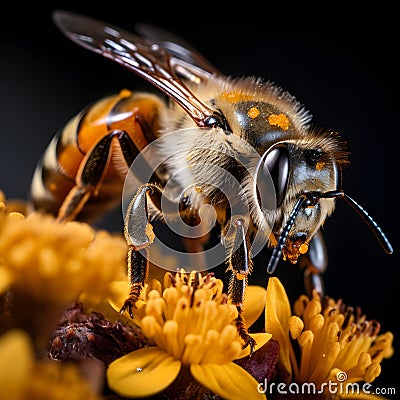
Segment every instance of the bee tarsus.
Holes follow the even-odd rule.
[[[251,337],[248,332],[242,314],[242,307],[238,305],[239,306],[236,306],[238,312],[238,316],[235,321],[236,326],[239,334],[244,343],[242,347],[242,349],[247,349],[245,348],[250,347],[250,356],[252,355],[254,351],[257,344],[254,338]]]

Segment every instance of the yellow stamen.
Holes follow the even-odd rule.
[[[184,341],[185,348],[182,357],[182,364],[186,365],[193,364],[199,364],[202,356],[201,350],[199,350],[201,342],[201,336],[199,335],[189,334],[185,336]]]
[[[347,369],[347,374],[348,380],[353,380],[363,378],[364,375],[367,369],[371,364],[371,357],[369,353],[364,352],[359,355],[357,365],[352,368],[348,370]]]
[[[289,320],[289,327],[292,339],[297,339],[303,331],[304,325],[303,321],[298,317],[296,316],[291,316]]]
[[[149,315],[153,316],[157,322],[161,325],[162,325],[163,321],[163,312],[165,308],[165,303],[163,299],[160,297],[159,291],[153,290],[149,293],[149,299],[146,306],[146,314]]]
[[[330,379],[335,380],[340,372],[345,373],[349,382],[356,382],[362,380],[370,382],[380,374],[380,363],[383,359],[391,356],[393,352],[392,342],[393,338],[392,333],[388,332],[377,337],[380,326],[377,321],[368,321],[365,315],[354,314],[354,309],[350,307],[345,307],[341,301],[336,302],[332,299],[324,298],[324,309],[318,294],[314,292],[311,300],[306,296],[300,296],[294,304],[294,316],[290,316],[287,332],[292,338],[297,340],[301,350],[301,355],[298,368],[298,361],[294,354],[293,348],[289,344],[289,352],[295,380],[299,382],[313,382],[320,385]]]
[[[222,364],[231,361],[241,353],[242,343],[234,322],[237,317],[237,310],[235,306],[227,302],[226,295],[222,293],[222,285],[214,278],[203,278],[196,272],[187,274],[182,271],[173,276],[166,277],[164,283],[166,287],[161,295],[161,290],[152,290],[148,292],[148,297],[145,309],[145,316],[138,322],[141,326],[144,334],[153,339],[160,348],[169,354],[176,360],[180,360],[185,365],[189,365],[201,363],[213,363]]]
[[[310,300],[309,300],[308,296],[304,295],[301,295],[294,303],[293,310],[294,308],[294,314],[297,316],[301,316],[303,315],[308,304]]]
[[[299,373],[299,378],[302,382],[306,381],[308,374],[308,370],[311,365],[311,352],[312,346],[314,339],[314,334],[309,330],[303,332],[299,338],[298,341],[302,351],[301,361]]]
[[[181,346],[177,339],[178,331],[178,326],[177,322],[173,320],[170,320],[165,322],[163,329],[163,333],[166,338],[165,342],[167,346],[166,351],[170,354],[176,359],[180,359],[182,355],[183,350],[183,346]]]
[[[392,345],[393,339],[393,335],[390,331],[377,337],[374,343],[369,350],[370,355],[371,354],[373,361],[379,363],[385,358],[391,357],[394,351]]]
[[[366,382],[372,382],[375,378],[379,376],[381,372],[381,365],[378,363],[372,363],[367,369],[367,370],[363,377]]]
[[[315,368],[310,378],[310,382],[314,382],[319,385],[324,382],[329,373],[332,368],[336,358],[340,350],[340,346],[338,342],[333,342],[328,345],[325,353],[321,354],[319,358],[318,356],[315,361]]]
[[[224,355],[225,362],[229,362],[231,360],[238,358],[238,357],[242,350],[242,345],[237,341],[232,341],[228,346],[223,352],[220,353]],[[222,365],[222,360],[221,363]]]
[[[219,341],[220,339],[220,346],[222,346],[227,343],[232,343],[232,341],[236,338],[237,332],[236,328],[232,325],[225,325],[220,334]]]
[[[176,309],[177,303],[179,296],[177,291],[175,288],[171,287],[172,288],[166,288],[164,291],[163,296],[165,300],[166,304],[170,306],[166,308],[166,312],[165,316],[167,320],[173,318],[173,313]]]
[[[163,333],[162,327],[158,324],[153,316],[145,316],[141,321],[141,325],[143,333],[148,337],[153,339],[160,348],[165,349],[166,347],[165,337]]]
[[[308,304],[304,312],[303,317],[306,328],[308,329],[308,326],[310,319],[321,312],[321,305],[320,301],[316,299],[312,299]]]
[[[217,331],[212,329],[211,329],[207,331],[205,339],[202,344],[203,344],[203,352],[202,350],[203,355],[200,363],[205,363],[203,364],[209,363],[214,361],[215,357],[215,352],[220,352],[219,346],[218,345],[219,335]]]
[[[317,314],[310,318],[309,325],[309,329],[313,331],[316,334],[320,332],[323,328],[325,323],[325,319],[321,314]]]

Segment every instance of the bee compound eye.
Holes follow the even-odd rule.
[[[262,208],[271,209],[281,205],[285,196],[287,187],[289,170],[289,156],[287,146],[284,144],[280,144],[265,153],[261,158],[257,167],[256,176],[257,194],[259,203]],[[275,196],[272,198],[274,192]]]

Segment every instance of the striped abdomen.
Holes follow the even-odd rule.
[[[101,99],[88,107],[69,121],[65,127],[57,133],[50,143],[35,170],[31,187],[31,199],[34,209],[57,215],[60,208],[68,194],[76,185],[82,172],[83,162],[99,141],[115,130],[125,131],[133,141],[137,152],[141,151],[146,145],[157,137],[159,126],[158,116],[160,109],[164,106],[160,99],[154,95],[141,93],[132,94],[129,90],[123,90],[118,94]],[[117,140],[112,140],[110,151],[103,156],[109,158],[109,162],[104,173],[98,194],[91,196],[79,215],[79,220],[88,220],[98,216],[120,202],[123,184],[129,167],[126,163]]]

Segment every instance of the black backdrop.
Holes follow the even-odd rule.
[[[65,9],[93,16],[132,31],[136,22],[147,22],[176,33],[194,46],[222,71],[229,75],[255,75],[271,80],[295,95],[314,114],[314,122],[339,132],[347,139],[351,154],[351,167],[344,173],[344,189],[367,209],[391,239],[396,253],[391,256],[385,255],[367,228],[348,206],[339,201],[335,213],[325,224],[325,235],[330,256],[330,266],[325,276],[328,295],[342,298],[347,304],[360,305],[367,316],[380,320],[383,331],[391,330],[398,337],[400,333],[398,321],[400,288],[398,276],[399,256],[398,202],[396,188],[399,178],[398,125],[398,63],[396,59],[398,44],[394,9],[382,5],[378,8],[349,11],[346,7],[324,5],[323,10],[267,4],[260,9],[257,4],[244,4],[228,10],[192,4],[188,10],[175,4],[135,4],[131,2],[110,2],[103,5],[72,1],[54,1],[48,6],[13,6],[7,11],[2,11],[1,27],[0,187],[10,197],[26,197],[32,173],[38,158],[53,135],[68,119],[93,100],[126,87],[154,90],[132,73],[70,42],[53,26],[50,12],[55,9]],[[393,358],[383,362],[383,375],[373,385],[387,387],[397,384],[398,353]],[[265,278],[259,256],[254,278]],[[119,213],[111,229],[120,226]],[[282,269],[288,270],[292,267],[282,263]]]

